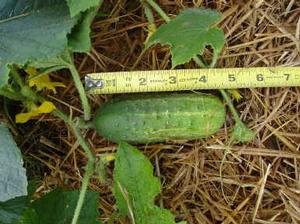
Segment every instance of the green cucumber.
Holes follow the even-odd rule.
[[[219,130],[223,125],[225,121],[225,108],[221,101],[216,96],[196,93],[185,93],[181,94],[174,93],[170,94],[144,94],[127,98],[119,98],[115,99],[110,102],[103,105],[98,112],[93,122],[98,133],[109,140],[114,142],[125,141],[131,143],[149,143],[162,142],[168,140],[192,140],[210,136]]]

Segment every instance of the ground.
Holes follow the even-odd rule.
[[[153,161],[156,175],[160,177],[163,188],[157,201],[177,215],[177,221],[186,220],[191,223],[300,223],[300,87],[285,88],[245,89],[239,91],[244,98],[235,104],[243,120],[256,134],[256,139],[247,144],[228,145],[229,132],[234,123],[231,115],[228,110],[226,125],[215,135],[209,138],[190,142],[172,142],[138,147]],[[226,36],[226,44],[216,66],[222,68],[233,67],[241,67],[300,66],[300,0],[260,0],[256,1],[234,0],[159,0],[159,5],[171,16],[176,16],[184,7],[209,7],[222,12],[223,16],[220,25]],[[92,37],[93,47],[88,55],[76,55],[76,63],[82,77],[89,72],[136,70],[171,69],[169,47],[156,46],[141,55],[147,35],[147,23],[139,1],[111,0],[105,2],[100,11],[111,15],[104,17],[98,17],[94,20]],[[40,177],[38,193],[42,194],[58,186],[69,188],[79,188],[87,159],[70,131],[62,121],[48,115],[34,121],[37,125],[32,129],[31,123],[15,127],[15,131],[25,156],[26,165],[30,176]],[[62,110],[77,115],[82,114],[79,97],[69,75],[65,72],[52,74],[52,78],[67,85],[66,89],[60,89],[56,96],[49,92],[49,96]],[[111,189],[113,163],[107,169],[108,173],[106,183],[101,183],[94,177],[89,188],[100,192],[99,208],[102,212],[101,220],[105,222],[114,211],[114,201]],[[114,152],[115,145],[102,138],[92,129],[85,133],[86,138],[97,155]],[[107,95],[93,95],[89,97],[94,112],[113,96]],[[192,61],[181,68],[196,68]],[[156,24],[164,23],[156,14]]]

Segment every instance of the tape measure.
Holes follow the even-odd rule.
[[[257,67],[255,68],[233,68],[211,69],[195,69],[173,70],[136,71],[131,71],[127,72],[123,71],[119,72],[98,73],[94,73],[86,75],[85,80],[86,91],[91,94],[106,94],[123,93],[146,92],[176,91],[187,90],[214,89],[252,88],[265,87],[277,87],[300,86],[300,67]]]

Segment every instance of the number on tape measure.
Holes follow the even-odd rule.
[[[200,82],[206,83],[207,81],[207,77],[205,76],[201,76],[199,79]]]
[[[229,74],[228,77],[229,82],[235,82],[236,80],[236,78],[234,74]]]
[[[256,78],[258,82],[259,81],[261,81],[259,82],[264,81],[264,75],[262,74],[257,74]]]
[[[127,93],[134,92],[147,92],[170,91],[192,90],[203,89],[220,89],[243,88],[269,87],[300,86],[300,67],[273,67],[271,68],[236,68],[214,69],[199,69],[177,70],[138,71],[125,72],[95,73],[86,75],[86,88],[89,93],[94,94]]]
[[[290,74],[284,74],[285,78],[286,76],[286,81],[288,81],[290,76]]]
[[[176,76],[169,76],[169,84],[176,84],[177,83],[177,79]]]
[[[145,78],[139,78],[139,85],[144,86],[142,85],[147,85],[147,79]]]

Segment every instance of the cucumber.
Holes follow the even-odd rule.
[[[186,93],[180,94],[174,93],[170,94],[150,94],[134,96],[127,98],[119,98],[115,99],[110,102],[105,104],[101,107],[93,121],[98,133],[109,140],[114,142],[125,141],[129,143],[149,143],[162,142],[168,140],[192,140],[210,136],[219,130],[223,125],[225,121],[225,108],[221,101],[216,96],[196,93]]]

